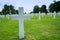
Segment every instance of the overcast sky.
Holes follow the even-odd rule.
[[[16,8],[14,9],[18,9],[18,7],[24,7],[24,12],[28,12],[32,11],[34,6],[37,5],[39,5],[41,8],[42,5],[46,5],[48,9],[48,7],[52,2],[53,4],[53,0],[0,0],[0,11],[1,11],[4,5],[4,4],[8,4],[9,5],[11,4]],[[60,0],[55,0],[58,1]]]

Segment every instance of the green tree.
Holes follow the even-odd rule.
[[[39,6],[37,5],[35,5],[33,9],[33,13],[39,13]]]
[[[16,14],[19,14],[18,11],[19,10],[16,10]]]
[[[9,11],[10,9],[12,14],[17,14],[17,10],[15,10],[13,5],[10,5],[9,7]]]
[[[60,11],[60,1],[58,1],[54,3],[49,6],[49,11],[51,12],[55,12],[53,11],[58,12]]]
[[[9,15],[11,11],[11,14],[18,14],[18,10],[15,10],[13,5],[9,5],[5,4],[3,10],[2,8],[2,13],[6,16],[8,13]]]
[[[9,6],[6,4],[5,3],[3,10],[2,8],[2,13],[6,16],[9,12]]]
[[[54,4],[52,2],[49,7],[49,12],[52,12],[53,14],[54,10]]]
[[[60,1],[56,2],[54,4],[54,11],[59,12],[60,10]]]
[[[2,12],[0,10],[0,15],[2,15]]]
[[[48,13],[47,8],[46,10],[46,5],[42,5],[40,9],[40,12],[43,13]]]

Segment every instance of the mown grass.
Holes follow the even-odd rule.
[[[41,17],[41,19],[39,21],[38,18],[39,17],[35,16],[29,20],[24,20],[24,32],[25,36],[24,40],[60,40],[60,16],[56,16],[56,19],[54,19],[50,16],[44,15],[46,16]],[[19,29],[18,24],[19,26],[18,21],[19,20],[9,20],[6,18],[0,18],[0,40],[19,40],[19,35],[18,37],[19,31],[18,32]]]
[[[56,19],[54,19],[50,16],[45,15],[44,17],[41,17],[41,20],[36,19],[39,17],[36,16],[30,20],[28,20],[26,21],[25,19],[25,40],[60,40],[60,16],[56,16]]]
[[[5,16],[4,18],[0,18],[0,40],[18,40],[19,39],[18,34],[18,29],[19,31],[18,26],[18,21],[16,20],[8,20]]]

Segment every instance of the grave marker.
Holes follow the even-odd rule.
[[[34,17],[34,13],[32,13],[32,19]]]
[[[40,16],[41,16],[40,13],[40,11],[38,15],[39,15],[38,17],[40,21]]]
[[[24,20],[27,19],[31,18],[30,17],[31,16],[24,16],[23,7],[19,7],[19,12],[18,10],[19,14],[20,15],[14,16],[12,16],[12,19],[19,20],[19,37],[20,39],[24,38]],[[28,17],[29,17],[29,18],[28,18]]]
[[[60,12],[58,12],[57,15],[60,16]]]
[[[56,12],[54,11],[53,15],[53,19],[57,18],[56,17]]]

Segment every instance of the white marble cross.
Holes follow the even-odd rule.
[[[32,19],[34,17],[34,13],[32,13]]]
[[[39,13],[38,16],[39,14],[38,18],[40,21],[40,15],[41,17],[40,13],[39,11]]]
[[[56,17],[56,12],[54,11],[53,15],[53,19],[57,18]]]
[[[60,16],[60,12],[58,12],[57,15]]]
[[[19,37],[20,39],[24,38],[24,20],[26,19],[30,19],[30,16],[26,15],[24,17],[23,7],[19,7],[19,12],[18,10],[19,14],[20,15],[12,16],[12,19],[17,20],[19,20]]]

